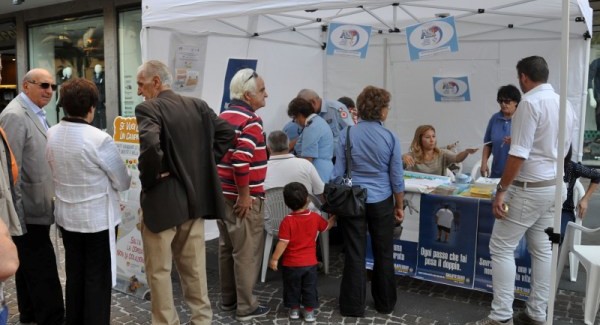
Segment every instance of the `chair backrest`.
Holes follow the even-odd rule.
[[[278,232],[282,219],[292,211],[285,205],[283,195],[283,187],[277,187],[266,190],[265,208],[265,212],[268,217],[269,218],[265,221],[270,223],[270,229],[272,229],[275,236]]]
[[[472,168],[471,172],[471,176],[473,180],[474,181],[481,177],[480,169],[481,167],[481,159],[479,159]],[[488,159],[488,169],[491,170],[492,166],[493,159],[493,155],[489,155],[491,156]]]
[[[576,207],[577,207],[578,203],[585,194],[585,189],[584,187],[579,180],[580,179],[577,179],[574,186],[573,193],[573,202],[575,206]],[[576,210],[576,214],[579,218],[578,212],[580,212]]]

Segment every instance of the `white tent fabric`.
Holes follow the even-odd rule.
[[[144,59],[159,59],[174,67],[175,49],[178,45],[194,45],[202,50],[202,79],[198,88],[184,94],[203,98],[216,110],[220,104],[228,58],[258,59],[257,72],[264,77],[269,95],[266,107],[258,111],[263,118],[267,132],[281,128],[289,119],[286,114],[288,102],[303,88],[313,88],[325,98],[334,99],[343,96],[356,97],[367,84],[384,87],[392,93],[392,109],[385,125],[397,133],[405,151],[412,139],[414,130],[419,124],[432,124],[437,128],[438,144],[443,145],[460,140],[460,148],[480,146],[489,117],[499,109],[495,101],[498,86],[517,83],[516,64],[521,58],[532,55],[542,55],[550,65],[550,83],[571,102],[579,117],[578,125],[584,126],[589,48],[592,20],[592,11],[587,0],[403,0],[393,1],[371,0],[204,0],[142,0],[142,44]],[[415,62],[409,60],[405,31],[405,27],[449,15],[455,18],[460,51],[432,56]],[[372,36],[366,59],[325,55],[326,25],[331,22],[372,25]],[[469,77],[471,100],[467,102],[434,102],[432,77],[462,77]],[[579,152],[583,130],[580,126],[573,135],[574,150]],[[465,161],[466,171],[479,157],[478,153]],[[561,19],[568,19],[568,32],[561,41],[562,32],[567,30]],[[561,52],[564,43],[569,47]]]
[[[469,147],[481,143],[488,119],[498,108],[495,99],[497,88],[502,85],[516,82],[515,64],[520,58],[531,55],[543,55],[551,66],[550,82],[559,90],[561,0],[491,0],[484,3],[464,0],[420,0],[391,2],[378,0],[367,1],[347,0],[310,1],[247,0],[177,1],[144,0],[142,19],[144,56],[174,63],[174,45],[181,44],[202,44],[205,54],[202,82],[196,90],[185,94],[203,97],[216,110],[221,100],[225,70],[229,58],[245,58],[258,59],[257,72],[264,76],[269,96],[266,107],[260,110],[267,131],[281,128],[288,119],[286,112],[288,103],[301,88],[313,88],[325,98],[335,99],[345,95],[354,98],[368,84],[387,88],[393,94],[393,109],[386,126],[396,131],[406,149],[418,124],[431,124],[436,126],[440,145],[461,141],[459,147]],[[442,54],[415,62],[409,60],[404,30],[407,26],[434,19],[437,14],[451,15],[455,18],[459,40],[459,52]],[[585,1],[571,1],[572,12],[569,81],[569,100],[583,117],[587,63],[585,33],[591,20],[591,10]],[[321,28],[330,22],[372,25],[373,33],[366,60],[350,57],[326,56],[322,48],[327,35]],[[440,103],[433,100],[432,76],[451,77],[468,75],[471,88],[471,101],[460,103]],[[464,163],[468,167],[480,157],[472,156]],[[576,17],[586,17],[585,22],[575,22]]]

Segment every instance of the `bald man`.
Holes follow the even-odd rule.
[[[17,247],[20,263],[15,277],[20,323],[36,323],[40,325],[62,324],[64,320],[64,311],[63,296],[57,270],[56,259],[49,234],[54,219],[52,199],[54,195],[53,181],[49,164],[45,158],[46,132],[49,126],[43,109],[50,101],[56,88],[54,77],[45,69],[33,69],[24,76],[21,86],[22,92],[10,102],[0,115],[0,125],[4,130],[18,168],[18,174],[13,197],[16,211],[24,232],[22,235],[13,235],[13,240]]]

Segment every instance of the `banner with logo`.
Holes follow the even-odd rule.
[[[458,52],[458,43],[454,17],[448,17],[410,26],[406,28],[407,42],[411,61],[419,60],[424,57],[446,52]]]
[[[449,77],[433,77],[433,83],[434,97],[436,102],[449,102],[466,101],[470,101],[470,90],[469,81],[467,75],[462,77],[457,77],[453,78]]]
[[[117,253],[117,281],[116,290],[141,298],[146,298],[149,294],[149,289],[146,278],[142,240],[140,231],[141,221],[140,195],[141,191],[141,184],[139,178],[138,164],[139,150],[139,135],[136,118],[118,116],[114,121],[114,133],[113,138],[127,167],[132,175],[131,189],[120,193],[121,223],[118,228],[116,249]]]
[[[326,51],[327,55],[339,55],[359,57],[365,59],[367,52],[370,38],[371,30],[370,26],[344,24],[336,23],[329,23]]]

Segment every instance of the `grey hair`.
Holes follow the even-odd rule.
[[[272,153],[289,152],[289,141],[288,136],[282,130],[277,130],[270,133],[267,140],[268,147],[269,147]]]
[[[298,97],[310,102],[313,100],[320,99],[320,97],[314,90],[310,89],[304,89],[300,90],[297,96]]]
[[[150,77],[158,76],[161,81],[163,86],[171,87],[172,81],[172,76],[167,65],[160,61],[156,60],[150,60],[145,62],[138,68],[137,72],[138,74],[142,73],[146,77]]]
[[[254,70],[247,68],[238,71],[233,77],[230,83],[230,99],[244,100],[244,93],[249,92],[255,94],[257,90],[256,87],[256,80],[258,76]]]

